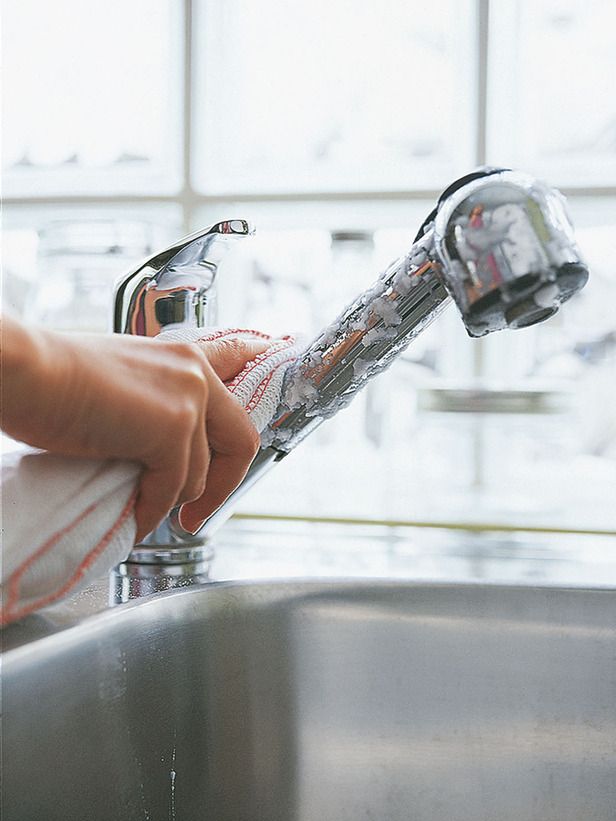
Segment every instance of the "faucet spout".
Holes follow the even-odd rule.
[[[262,436],[262,446],[241,485],[193,537],[180,526],[177,510],[144,542],[144,546],[181,545],[205,541],[231,514],[235,502],[267,470],[291,451],[325,420],[346,406],[368,381],[384,370],[453,301],[470,336],[477,337],[505,328],[524,328],[546,319],[585,284],[589,273],[578,249],[562,195],[532,177],[506,169],[480,168],[449,186],[421,228],[410,250],[387,268],[370,288],[362,293],[313,339],[286,374],[280,405]],[[215,274],[219,237],[250,232],[247,222],[232,221],[207,229],[145,264],[120,283],[116,295],[116,329],[131,333],[157,333],[163,325],[202,324],[203,314],[191,294],[201,294],[203,270]],[[185,295],[176,303],[175,292]]]

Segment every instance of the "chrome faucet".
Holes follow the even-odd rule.
[[[359,296],[311,342],[286,374],[280,406],[262,437],[262,446],[240,487],[204,524],[195,537],[180,526],[177,510],[134,551],[132,561],[155,561],[157,553],[167,561],[175,548],[183,553],[204,543],[231,514],[234,501],[326,419],[348,404],[366,382],[385,369],[402,350],[453,301],[470,336],[477,337],[505,328],[524,328],[545,320],[586,283],[589,274],[578,249],[562,195],[531,176],[506,169],[483,167],[460,179],[446,189],[420,229],[409,252],[391,264],[368,290]],[[154,335],[165,327],[206,324],[206,307],[221,254],[229,239],[252,233],[247,222],[238,220],[223,222],[186,238],[142,265],[117,285],[115,300],[115,331]]]
[[[255,233],[250,224],[242,220],[231,220],[218,223],[185,237],[149,258],[128,274],[121,277],[114,286],[113,332],[153,337],[165,329],[190,326],[205,327],[215,319],[215,278],[222,258],[237,239]]]

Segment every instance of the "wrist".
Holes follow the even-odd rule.
[[[1,426],[10,436],[37,444],[31,441],[30,429],[46,399],[57,396],[62,382],[62,363],[65,358],[62,354],[57,334],[36,328],[31,328],[10,317],[4,316],[2,320],[2,394],[1,399],[2,413]]]

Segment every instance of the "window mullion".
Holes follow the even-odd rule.
[[[487,149],[487,106],[488,72],[489,24],[490,0],[477,0],[476,22],[477,28],[477,63],[476,86],[476,143],[475,160],[477,165],[482,165],[486,163]]]
[[[184,0],[183,39],[183,55],[182,90],[183,100],[182,123],[183,132],[182,147],[182,185],[180,195],[183,219],[183,231],[189,234],[193,227],[194,195],[191,182],[192,148],[192,111],[193,103],[192,96],[193,74],[193,0]]]

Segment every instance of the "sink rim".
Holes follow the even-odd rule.
[[[110,607],[106,599],[88,612],[69,615],[59,624],[47,621],[35,626],[31,634],[21,638],[17,633],[26,621],[47,617],[46,610],[8,626],[2,630],[0,658],[3,671],[7,672],[6,666],[26,660],[31,652],[59,652],[63,645],[79,640],[84,629],[90,634],[94,630],[104,630],[106,625],[124,618],[135,610],[154,606],[161,601],[200,594],[204,595],[226,589],[276,589],[289,592],[277,598],[287,600],[294,597],[292,592],[303,595],[312,591],[323,590],[324,592],[378,589],[417,590],[488,590],[578,593],[603,593],[616,595],[616,585],[532,584],[509,583],[500,581],[450,581],[419,579],[402,579],[398,577],[356,577],[352,576],[328,577],[294,577],[282,577],[212,581],[202,584],[167,590]],[[63,605],[55,605],[48,610],[55,610]],[[63,606],[71,606],[68,599]]]

